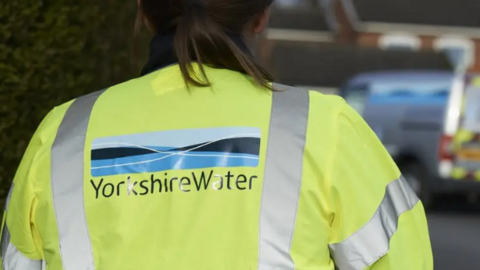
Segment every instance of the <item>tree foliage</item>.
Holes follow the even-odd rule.
[[[0,148],[0,199],[5,197],[20,160],[33,133],[40,122],[49,110],[71,99],[122,81],[137,75],[145,58],[145,39],[135,42],[135,46],[143,50],[133,50],[133,27],[136,11],[136,1],[100,0],[20,0],[20,1],[0,1]]]

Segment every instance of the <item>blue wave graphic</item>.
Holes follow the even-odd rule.
[[[225,127],[223,128],[213,128],[189,130],[173,130],[100,138],[96,139],[92,142],[91,159],[91,176],[96,177],[124,174],[149,173],[170,170],[195,169],[219,167],[257,167],[259,163],[259,157],[261,137],[260,128],[242,127]]]
[[[259,163],[259,159],[258,155],[239,154],[229,154],[221,152],[203,152],[187,153],[178,152],[174,153],[160,153],[106,160],[93,160],[91,163],[91,172],[93,177],[98,177],[110,175],[129,174],[148,172],[155,172],[169,170],[194,169],[221,167],[257,167]]]

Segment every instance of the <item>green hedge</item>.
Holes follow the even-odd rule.
[[[134,43],[133,31],[136,9],[134,0],[125,1],[111,0],[15,0],[0,2],[0,149],[0,204],[2,204],[21,158],[34,131],[47,112],[55,106],[76,97],[122,81],[137,75],[145,58],[145,38]]]

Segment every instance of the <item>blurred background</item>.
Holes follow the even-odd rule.
[[[480,269],[480,204],[477,199],[480,192],[480,74],[480,26],[480,0],[276,0],[272,10],[270,26],[265,35],[257,39],[255,52],[260,60],[275,76],[278,82],[313,89],[327,94],[340,95],[363,116],[382,141],[428,209],[428,217],[437,270],[458,269]],[[2,204],[21,158],[30,138],[43,117],[55,106],[79,96],[138,76],[148,53],[149,35],[143,32],[134,37],[134,25],[136,13],[136,1],[101,0],[23,0],[0,2],[0,148],[0,196]]]

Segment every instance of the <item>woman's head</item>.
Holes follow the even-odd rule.
[[[197,86],[210,86],[209,82],[201,64],[211,65],[215,67],[230,69],[248,74],[260,85],[267,87],[268,83],[272,79],[270,74],[257,63],[246,49],[242,47],[243,43],[235,40],[241,40],[262,31],[268,21],[268,8],[274,0],[139,0],[140,9],[150,28],[158,34],[162,34],[170,30],[175,29],[174,45],[180,68],[186,83]],[[201,78],[192,73],[192,61],[200,64]]]

